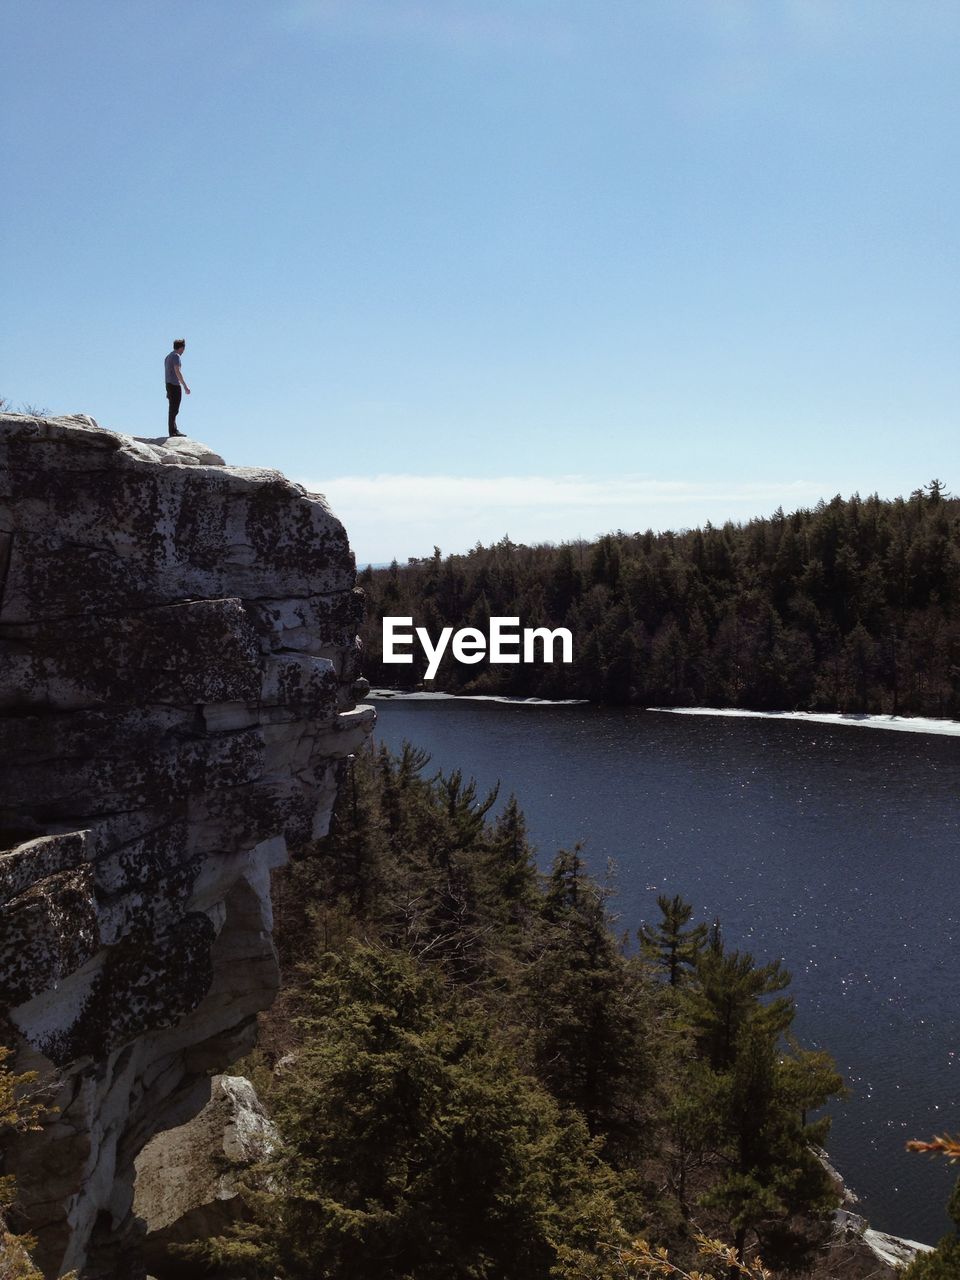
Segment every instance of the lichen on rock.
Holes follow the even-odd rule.
[[[341,760],[359,747],[372,728],[373,709],[355,705],[360,602],[347,535],[324,501],[273,471],[227,467],[212,450],[193,441],[143,441],[102,429],[91,419],[1,415],[0,420],[0,1008],[23,1069],[39,1069],[53,1080],[57,1113],[41,1132],[11,1145],[5,1156],[45,1275],[80,1266],[86,1275],[123,1275],[136,1222],[132,1209],[134,1159],[153,1134],[189,1119],[200,1080],[227,1066],[252,1043],[255,1014],[272,1000],[278,978],[271,936],[270,871],[327,828]]]

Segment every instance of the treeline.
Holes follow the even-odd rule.
[[[521,627],[567,627],[575,640],[573,664],[463,665],[447,653],[431,687],[448,691],[584,699],[612,704],[695,705],[960,716],[960,505],[936,479],[906,499],[836,498],[811,510],[677,533],[614,533],[590,543],[526,546],[502,541],[461,555],[417,559],[359,575],[368,600],[364,631],[365,673],[375,683],[410,689],[421,684],[427,663],[416,645],[412,666],[382,663],[380,619],[385,615],[410,616],[435,638],[443,626],[486,628],[490,616],[519,617]]]
[[[608,913],[608,891],[588,874],[577,850],[558,853],[548,876],[538,875],[521,812],[513,799],[491,820],[492,800],[458,775],[429,777],[425,755],[408,746],[399,757],[370,750],[349,764],[329,836],[284,873],[274,900],[283,979],[280,1001],[265,1019],[254,1076],[279,1128],[281,1146],[253,1192],[254,1222],[192,1251],[218,1266],[218,1274],[309,1280],[614,1280],[650,1274],[648,1245],[692,1270],[701,1233],[721,1241],[748,1265],[758,1252],[777,1271],[809,1270],[822,1250],[839,1196],[811,1145],[822,1141],[829,1124],[818,1109],[842,1087],[828,1056],[800,1049],[788,1036],[795,1013],[783,968],[727,946],[719,927],[693,923],[691,908],[679,898],[661,898],[658,919],[640,928],[640,947],[626,948]],[[732,1259],[709,1248],[704,1273],[726,1275]]]

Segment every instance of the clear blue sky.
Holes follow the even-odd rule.
[[[936,474],[960,490],[956,432],[960,399],[960,4],[924,0],[226,0],[178,2],[6,0],[4,11],[2,266],[4,309],[0,395],[60,412],[87,412],[115,430],[160,435],[166,427],[160,363],[174,336],[186,335],[184,428],[237,463],[274,466],[331,496],[363,560],[466,548],[480,538],[550,539],[748,516],[853,490],[904,493]]]

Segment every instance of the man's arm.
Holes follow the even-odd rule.
[[[184,378],[179,363],[176,367],[176,371],[178,379],[187,395],[190,395],[190,389],[187,385]]]

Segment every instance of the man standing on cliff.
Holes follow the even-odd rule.
[[[176,339],[173,343],[173,349],[165,358],[164,364],[166,391],[168,402],[168,433],[170,437],[181,436],[185,434],[178,430],[176,421],[182,397],[182,390],[189,396],[190,392],[181,372],[181,354],[185,348],[185,339]]]

